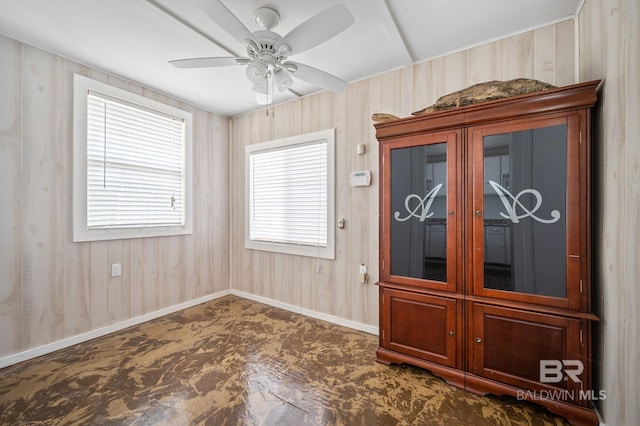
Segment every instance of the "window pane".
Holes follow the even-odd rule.
[[[567,162],[566,145],[566,125],[550,127],[489,136],[484,139],[484,288],[503,290],[557,297],[566,297],[566,166]]]
[[[391,152],[391,274],[395,275],[447,282],[446,258],[446,243],[447,169],[446,142],[428,145],[395,149]]]
[[[165,226],[184,225],[184,158],[185,126],[183,120],[170,117],[94,94],[89,94],[87,109],[87,228],[93,229]]]
[[[322,247],[326,247],[328,226],[327,221],[327,161],[328,157],[327,142],[323,140],[266,150],[251,152],[250,160],[250,239],[254,241],[270,242]]]

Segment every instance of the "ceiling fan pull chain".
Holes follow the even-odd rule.
[[[269,77],[269,83],[271,91],[271,118],[275,118],[274,108],[275,98],[275,73],[276,72],[272,71]]]
[[[269,97],[269,74],[268,71],[265,77],[265,89],[266,93],[265,104],[265,109],[266,117],[270,116],[269,115],[269,102],[270,104]]]

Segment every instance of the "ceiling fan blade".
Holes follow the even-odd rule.
[[[238,57],[206,57],[204,58],[196,58],[176,60],[169,61],[170,64],[178,68],[196,68],[219,67],[229,66],[242,64],[250,62],[248,58]]]
[[[196,0],[197,4],[204,13],[215,22],[224,30],[235,38],[242,42],[245,40],[251,40],[257,44],[257,42],[254,36],[238,18],[223,4],[218,0]]]
[[[338,4],[312,17],[295,28],[276,43],[275,49],[276,51],[283,45],[289,45],[289,55],[297,54],[314,47],[328,40],[342,32],[356,21],[344,4]]]
[[[348,87],[348,83],[337,77],[315,68],[302,64],[296,62],[288,61],[284,65],[290,64],[295,65],[296,69],[295,72],[290,72],[293,76],[319,87],[336,92],[340,92]]]

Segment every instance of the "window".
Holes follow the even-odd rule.
[[[246,248],[334,259],[334,129],[314,133],[252,145],[246,147],[246,170],[247,194],[246,219]]]
[[[73,204],[74,242],[87,241],[191,234],[191,114],[181,110],[75,74],[74,81],[74,192]]]

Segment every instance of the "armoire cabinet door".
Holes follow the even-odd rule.
[[[382,344],[384,348],[447,366],[460,368],[457,351],[460,335],[458,327],[458,302],[454,299],[384,288],[381,290],[382,304]]]
[[[458,231],[460,224],[457,208],[460,193],[459,186],[462,180],[458,178],[458,147],[461,131],[434,132],[416,137],[405,137],[383,144],[381,198],[382,202],[381,221],[381,238],[388,242],[382,246],[381,281],[405,284],[420,287],[454,292],[458,290],[459,265],[458,258]]]
[[[470,129],[472,141],[470,164],[472,172],[469,182],[473,194],[469,213],[473,231],[473,243],[470,256],[473,260],[473,291],[475,295],[534,303],[578,310],[581,302],[580,288],[581,266],[584,262],[585,252],[581,250],[581,238],[585,215],[580,194],[581,157],[585,151],[581,149],[579,130],[579,115],[574,113],[544,119],[509,122],[505,124],[474,127]]]
[[[470,326],[471,332],[467,340],[471,350],[470,370],[473,374],[518,387],[535,391],[546,390],[562,390],[553,394],[568,399],[579,399],[583,383],[589,383],[587,365],[585,365],[584,344],[580,344],[580,320],[557,316],[530,312],[469,302],[473,313],[473,320]],[[576,381],[567,372],[576,373]],[[561,370],[556,368],[562,363]]]

